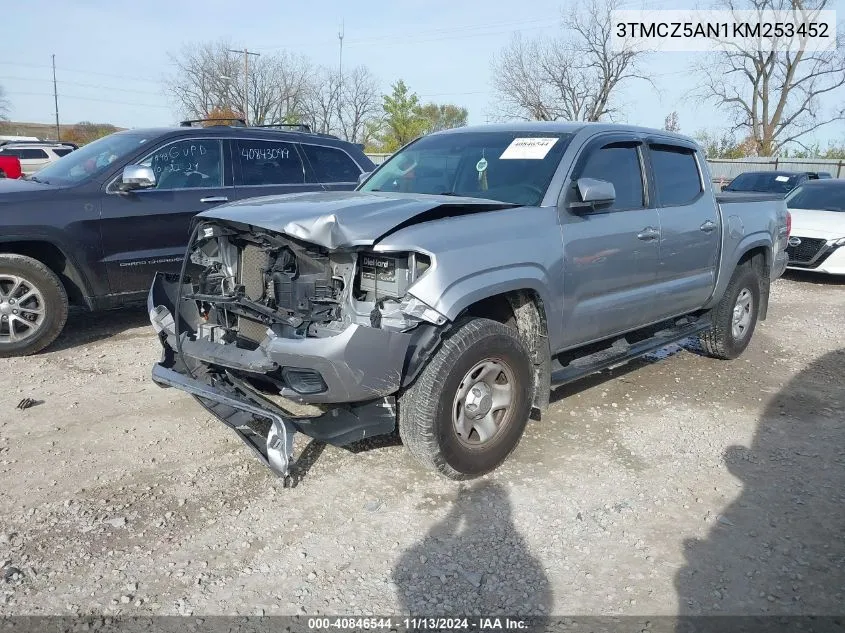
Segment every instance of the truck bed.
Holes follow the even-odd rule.
[[[746,202],[766,202],[783,200],[783,196],[777,194],[753,192],[720,192],[715,195],[716,201],[721,205],[726,204]]]

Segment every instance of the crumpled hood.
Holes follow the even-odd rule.
[[[344,191],[293,194],[255,198],[220,206],[200,214],[199,219],[216,219],[247,224],[288,235],[332,250],[343,247],[370,246],[387,234],[410,224],[457,215],[510,208],[518,205],[491,200],[436,195]]]

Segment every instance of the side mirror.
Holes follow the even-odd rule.
[[[580,201],[572,204],[573,208],[583,208],[594,209],[599,206],[612,204],[615,200],[615,188],[613,184],[607,181],[588,178],[581,178],[576,181],[576,188],[579,195]]]
[[[357,182],[359,186],[370,176],[372,172],[364,172],[359,175],[358,180]]]
[[[156,177],[152,167],[141,165],[127,165],[123,170],[120,188],[123,191],[129,191],[148,188],[155,187],[156,183]]]

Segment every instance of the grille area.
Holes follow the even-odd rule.
[[[788,246],[786,250],[790,263],[806,264],[813,260],[820,250],[826,243],[825,239],[806,238],[797,236],[802,242],[796,246]]]
[[[265,337],[267,326],[257,321],[243,317],[239,317],[238,322],[238,330],[241,337],[253,342],[260,343]]]
[[[263,270],[267,267],[268,256],[265,251],[256,246],[248,245],[240,251],[239,272],[239,283],[244,286],[246,296],[253,301],[261,300],[264,290]],[[238,329],[241,337],[256,342],[263,340],[267,326],[251,319],[238,316]]]
[[[245,293],[248,298],[255,301],[260,299],[264,290],[263,271],[267,268],[268,262],[268,257],[266,252],[258,246],[248,245],[240,251],[239,274],[240,278],[239,283],[245,286]]]

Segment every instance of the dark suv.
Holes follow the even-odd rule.
[[[767,193],[785,195],[801,184],[810,180],[830,179],[831,175],[826,172],[798,172],[776,171],[759,171],[757,172],[744,172],[736,177],[721,190],[725,192],[744,192]]]
[[[293,130],[224,125],[197,128],[186,124],[177,128],[132,130],[115,133],[76,150],[26,180],[0,180],[0,357],[33,353],[50,344],[63,329],[70,303],[91,310],[107,309],[144,299],[156,271],[178,271],[185,250],[191,218],[197,213],[223,203],[258,196],[326,190],[352,190],[362,174],[375,168],[359,146],[297,125]]]

